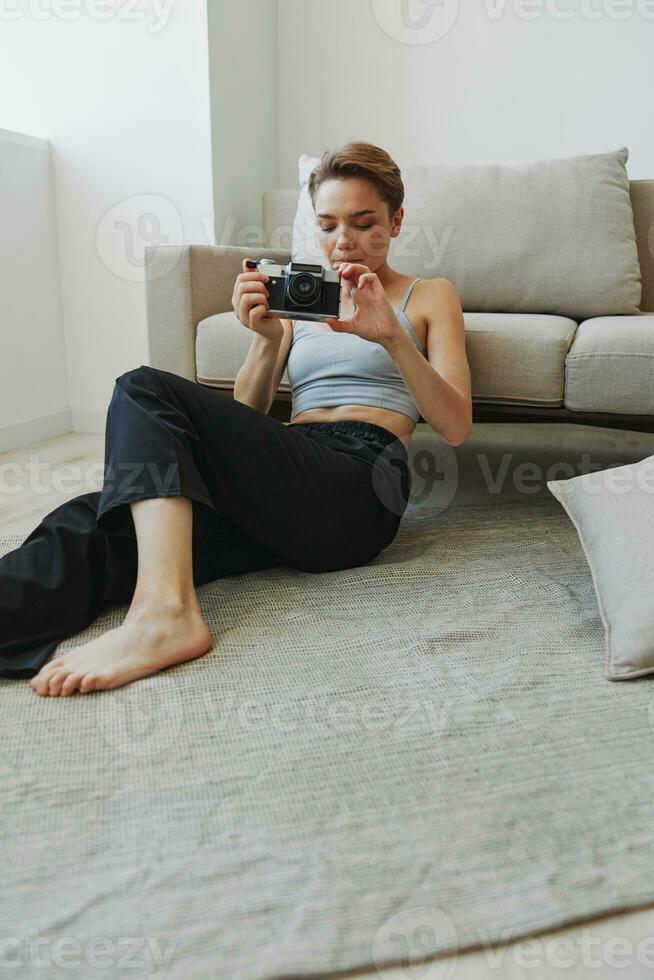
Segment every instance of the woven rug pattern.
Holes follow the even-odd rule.
[[[108,975],[269,980],[399,962],[419,925],[429,926],[417,956],[463,949],[654,901],[654,768],[651,761],[654,691],[649,677],[615,684],[603,676],[603,632],[588,566],[574,529],[556,500],[548,498],[433,509],[409,505],[394,543],[367,567],[313,575],[284,566],[212,582],[197,591],[216,643],[206,656],[110,692],[41,699],[25,681],[0,680],[2,707],[0,863],[3,885],[0,936],[21,964],[20,977],[89,977],[96,956]],[[117,605],[57,649],[61,653],[121,623],[127,607]],[[0,539],[0,555],[22,543],[16,536]]]

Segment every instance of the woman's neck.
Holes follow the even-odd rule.
[[[403,275],[391,269],[385,261],[375,272],[385,291],[387,292],[392,289],[405,278]]]

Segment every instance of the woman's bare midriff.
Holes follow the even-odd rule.
[[[352,420],[369,422],[382,427],[394,433],[404,444],[408,448],[415,425],[412,419],[402,413],[381,409],[374,409],[369,406],[351,405],[342,405],[334,407],[308,410],[296,415],[288,425],[309,422],[326,422]]]

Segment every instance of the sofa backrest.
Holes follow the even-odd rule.
[[[639,261],[642,280],[642,294],[640,309],[644,312],[654,312],[654,180],[634,180],[629,182],[630,195],[633,212]],[[299,189],[275,189],[264,192],[262,204],[263,232],[266,247],[291,251],[293,226],[299,197]]]

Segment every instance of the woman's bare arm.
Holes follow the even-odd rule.
[[[239,401],[267,414],[271,407],[285,368],[292,341],[293,331],[293,321],[282,319],[283,335],[280,339],[269,339],[257,333],[253,334],[252,341],[246,358],[236,376],[234,386],[234,398]]]

